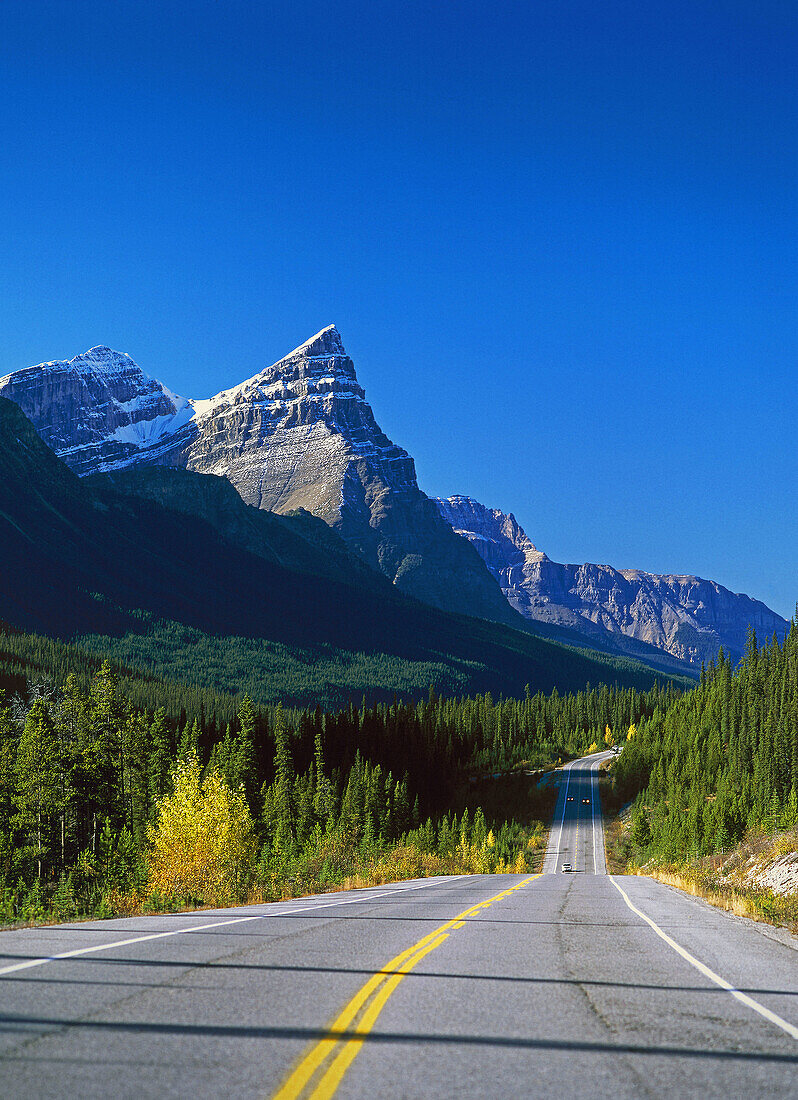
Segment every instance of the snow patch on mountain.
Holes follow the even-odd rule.
[[[70,360],[50,361],[13,372],[0,379],[0,393],[18,404],[33,423],[42,438],[75,472],[82,475],[113,470],[143,461],[163,461],[188,438],[194,414],[191,402],[175,394],[145,374],[129,355],[104,346],[97,346]]]

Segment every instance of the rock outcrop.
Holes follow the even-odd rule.
[[[619,570],[607,565],[566,565],[553,562],[543,553],[539,552],[512,515],[489,509],[468,497],[458,496],[437,501],[442,517],[479,552],[510,603],[527,619],[574,630],[597,642],[606,632],[651,645],[693,665],[716,658],[720,646],[737,658],[743,653],[749,626],[753,627],[760,639],[783,634],[789,625],[766,605],[743,594],[735,594],[715,582],[692,576],[656,575],[637,570]]]
[[[549,560],[545,554],[537,549],[511,513],[507,514],[495,509],[490,509],[469,497],[455,496],[449,499],[439,498],[435,501],[442,516],[456,532],[472,544],[500,584],[505,596],[512,605],[523,614],[529,601],[527,585],[537,565]]]

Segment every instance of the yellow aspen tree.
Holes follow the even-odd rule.
[[[191,753],[177,762],[172,773],[173,793],[158,801],[158,822],[148,828],[149,850],[147,854],[150,891],[166,897],[199,898],[214,904],[242,900],[246,893],[254,867],[255,845],[251,815],[242,786],[235,792],[217,772],[211,770],[203,780],[197,755]]]

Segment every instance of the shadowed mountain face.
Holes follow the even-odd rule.
[[[347,574],[348,550],[335,534],[325,527],[327,545],[302,519],[268,517],[248,529],[244,518],[214,500],[215,478],[205,491],[205,477],[178,470],[152,471],[171,481],[188,480],[195,495],[211,498],[202,508],[195,506],[191,514],[179,509],[179,488],[171,483],[163,493],[123,490],[111,480],[81,481],[47,448],[17,405],[0,398],[0,619],[19,627],[67,637],[82,631],[116,632],[131,628],[130,610],[141,610],[207,631],[306,643],[312,640],[369,647],[380,633],[370,622],[393,621],[400,596],[385,582],[385,592],[378,592],[379,576],[371,587],[342,584],[337,574]],[[225,535],[211,524],[214,507],[227,519]],[[251,511],[225,486],[242,512]],[[297,569],[286,569],[283,559],[299,562]],[[151,471],[129,471],[124,476],[145,475]]]
[[[138,467],[81,481],[48,449],[17,405],[0,397],[0,623],[68,638],[81,634],[148,637],[162,619],[221,639],[232,636],[297,648],[293,655],[311,665],[326,647],[335,647],[354,666],[360,654],[375,654],[388,668],[398,662],[421,662],[445,676],[455,675],[463,691],[522,694],[526,683],[536,690],[576,690],[588,681],[648,687],[654,679],[651,669],[631,662],[574,651],[498,624],[451,615],[404,596],[384,578],[356,560],[336,532],[308,513],[282,517],[246,506],[224,480],[180,469]],[[158,654],[144,643],[145,661],[156,660]]]
[[[597,641],[608,632],[618,637],[646,643],[695,665],[715,658],[721,646],[736,658],[743,654],[749,625],[761,639],[786,632],[788,623],[762,603],[742,594],[734,594],[717,583],[692,576],[659,576],[635,570],[618,570],[606,565],[561,565],[537,550],[513,516],[487,508],[468,497],[459,496],[436,501],[443,518],[478,551],[513,607],[529,620],[571,629]]]
[[[391,597],[395,591],[386,577],[367,566],[324,521],[301,509],[286,516],[251,507],[244,503],[228,480],[220,476],[204,474],[173,467],[137,465],[108,474],[91,476],[84,483],[101,493],[111,491],[118,495],[150,501],[165,509],[206,523],[227,543],[295,573],[327,578]]]
[[[418,488],[413,459],[381,432],[336,329],[331,325],[274,365],[243,383],[206,401],[184,400],[144,375],[129,357],[100,347],[73,360],[27,368],[0,379],[0,394],[18,403],[51,448],[80,476],[149,464],[180,466],[225,477],[248,505],[283,514],[302,508],[322,519],[339,533],[351,550],[407,594],[442,608],[508,623],[519,621],[474,549],[455,536],[434,505]]]

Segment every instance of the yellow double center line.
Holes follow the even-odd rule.
[[[442,944],[453,931],[463,927],[467,920],[541,876],[536,873],[504,891],[462,912],[395,957],[371,977],[345,1007],[329,1027],[326,1035],[313,1047],[274,1095],[273,1100],[297,1100],[305,1095],[310,1100],[327,1100],[334,1095],[345,1073],[355,1058],[389,998],[405,976],[413,970],[423,958]]]
[[[579,830],[580,820],[579,816],[580,810],[577,808],[576,831],[574,841],[574,849],[573,862],[572,866],[575,865],[578,860],[578,846]]]

